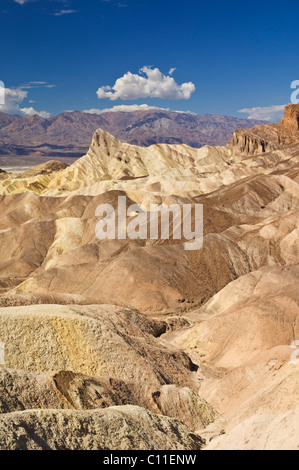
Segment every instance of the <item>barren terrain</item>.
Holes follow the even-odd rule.
[[[68,166],[55,161],[18,173],[0,173],[0,339],[5,346],[5,362],[0,369],[0,449],[8,449],[250,449],[299,449],[298,399],[299,369],[291,345],[299,339],[299,221],[299,105],[288,105],[281,123],[236,130],[226,147],[206,145],[198,149],[185,144],[155,143],[147,147],[125,143],[101,128],[96,131],[87,154]],[[199,251],[185,251],[183,240],[99,240],[95,234],[97,205],[109,203],[116,207],[119,196],[127,196],[127,204],[139,203],[149,209],[150,204],[204,204],[204,245]]]

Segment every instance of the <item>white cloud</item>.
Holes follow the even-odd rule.
[[[14,0],[14,2],[20,5],[25,5],[23,4],[31,3],[35,1],[38,1],[36,0]]]
[[[21,112],[26,116],[30,116],[37,115],[43,118],[48,118],[52,115],[51,114],[45,111],[41,111],[39,112],[37,111],[32,107],[28,108],[21,108]]]
[[[123,105],[115,106],[111,108],[99,109],[91,109],[82,111],[85,113],[94,114],[101,114],[107,112],[131,112],[138,111],[159,110],[165,110],[169,111],[169,109],[152,106],[145,104],[139,105],[136,104],[132,105]]]
[[[29,83],[29,84],[38,85],[45,85],[49,82],[41,81],[32,81],[30,82]]]
[[[61,16],[71,14],[79,12],[75,10],[61,10],[59,11],[55,13],[54,12],[54,16]]]
[[[139,70],[139,74],[133,74],[129,72],[117,79],[113,87],[107,86],[103,86],[98,89],[97,94],[99,99],[103,99],[107,98],[113,101],[118,99],[125,100],[130,100],[142,98],[158,98],[170,100],[190,99],[191,95],[196,90],[195,86],[192,82],[184,83],[180,85],[175,82],[174,78],[170,75],[174,72],[174,68],[170,70],[171,74],[165,75],[157,68],[156,68],[146,66]]]
[[[0,111],[5,112],[11,114],[20,114],[20,106],[19,106],[24,100],[27,96],[28,92],[21,89],[13,89],[5,88],[5,104],[0,105]]]
[[[143,104],[139,105],[136,104],[132,105],[121,105],[115,106],[111,108],[99,109],[91,109],[82,111],[85,113],[92,114],[100,114],[108,112],[125,112],[144,111],[155,110],[168,111],[172,111],[168,108],[163,108],[154,106],[150,106],[146,104]],[[192,114],[196,114],[189,111],[173,111],[179,113]]]
[[[52,13],[52,15],[56,16],[60,16],[76,13],[79,11],[68,9],[69,10],[63,9],[60,10],[54,13]],[[14,0],[14,2],[20,4],[18,5],[23,5],[27,3],[34,1],[32,0]],[[68,6],[67,4],[64,6]]]
[[[24,84],[20,85],[20,87],[18,88],[25,89],[41,88],[45,87],[46,88],[53,88],[57,86],[53,84],[48,84],[48,82],[38,81],[34,81]]]
[[[283,116],[285,108],[286,105],[275,105],[273,106],[265,107],[261,107],[245,108],[238,111],[238,112],[248,114],[248,119],[265,120],[265,121],[274,122],[278,122]]]
[[[28,91],[26,91],[21,88],[17,88],[13,89],[5,88],[5,104],[0,105],[0,111],[9,114],[15,114],[19,115],[24,116],[38,115],[44,118],[50,117],[50,114],[45,111],[36,111],[33,107],[27,108],[21,108],[21,105],[28,95]]]

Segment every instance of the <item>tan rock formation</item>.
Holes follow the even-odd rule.
[[[271,151],[280,149],[287,146],[298,142],[299,136],[299,105],[293,104],[285,107],[285,113],[283,119],[277,124],[257,126],[247,130],[239,129],[234,133],[232,139],[227,146],[248,155],[257,155]]]
[[[299,131],[299,105],[294,104],[286,106],[284,116],[280,123],[283,127],[290,129],[290,130],[295,132]]]
[[[21,178],[26,178],[33,177],[38,175],[49,174],[60,171],[66,168],[67,168],[68,165],[62,162],[56,161],[52,161],[52,160],[42,164],[41,164],[28,170],[21,174]]]
[[[182,421],[192,430],[204,428],[219,418],[219,414],[204,400],[194,391],[187,387],[179,387],[175,385],[168,385],[156,386],[149,381],[145,384],[138,382],[127,382],[111,377],[89,376],[68,371],[62,371],[51,373],[37,373],[11,369],[0,369],[0,383],[1,387],[0,404],[0,413],[9,413],[31,409],[65,409],[88,410],[106,408],[113,406],[133,405],[143,407],[157,414],[165,415]]]
[[[111,306],[91,306],[87,307],[73,306],[57,306],[46,305],[42,306],[9,307],[0,309],[0,338],[6,346],[5,368],[41,372],[45,371],[66,370],[99,376],[106,375],[125,380],[135,380],[141,383],[164,384],[171,383],[184,386],[193,383],[191,371],[195,368],[186,354],[170,346],[165,346],[155,338],[165,332],[165,323],[149,319],[133,310],[126,310]]]
[[[122,143],[101,129],[95,133],[89,153],[71,166],[54,172],[7,175],[0,182],[1,219],[0,224],[0,339],[5,345],[5,362],[0,370],[0,447],[5,448],[130,448],[193,449],[203,445],[189,430],[207,439],[207,449],[298,449],[298,379],[299,304],[298,289],[299,265],[299,156],[298,107],[289,106],[281,123],[237,131],[227,147],[206,147],[196,149],[183,145],[156,145],[146,148]],[[133,202],[144,203],[148,209],[150,203],[201,203],[204,207],[204,243],[201,251],[184,251],[183,240],[98,240],[95,235],[96,207],[104,202],[116,206],[119,195],[127,197],[127,207]],[[138,425],[143,434],[134,432]]]
[[[131,406],[124,407],[113,407],[103,410],[94,411],[48,410],[16,412],[0,416],[0,449],[15,450],[151,450],[200,450],[204,442],[184,425],[177,421],[169,418],[156,415],[142,408]]]

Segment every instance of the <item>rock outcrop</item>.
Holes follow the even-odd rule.
[[[283,118],[280,122],[280,125],[292,131],[297,132],[299,131],[299,105],[297,104],[291,104],[287,106],[286,105],[284,117]]]
[[[246,155],[257,155],[279,149],[280,143],[277,135],[274,131],[269,133],[267,128],[267,136],[264,135],[263,128],[259,127],[256,127],[251,130],[247,130],[239,129],[235,131],[228,145],[238,152],[240,152]]]
[[[277,150],[298,142],[299,136],[299,105],[293,104],[286,106],[284,116],[278,124],[272,124],[268,125],[256,126],[251,129],[239,129],[235,131],[232,138],[228,144],[228,147],[233,149],[234,152],[240,152],[246,155],[257,155],[268,152]]]

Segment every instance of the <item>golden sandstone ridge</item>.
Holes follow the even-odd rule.
[[[69,167],[54,161],[21,174],[0,173],[0,340],[5,346],[5,362],[0,368],[0,449],[299,449],[298,398],[299,373],[295,345],[299,338],[299,216],[299,105],[288,105],[281,123],[237,130],[227,146],[194,148],[184,145],[156,145],[141,147],[124,143],[100,129],[94,134],[89,152]],[[150,204],[204,204],[204,245],[199,251],[184,251],[183,240],[98,240],[95,234],[97,205],[107,203],[117,206],[118,196],[127,196],[127,205],[137,202],[148,208]]]

